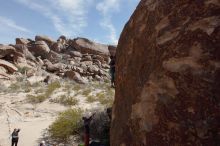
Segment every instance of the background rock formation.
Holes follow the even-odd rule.
[[[109,60],[110,54],[109,49],[109,45],[100,44],[96,43],[84,38],[68,39],[64,36],[60,36],[56,42],[50,38],[46,36],[36,36],[35,40],[20,38],[16,38],[16,45],[0,45],[0,67],[1,65],[0,78],[3,79],[10,79],[15,77],[9,77],[19,72],[30,77],[36,75],[36,68],[38,73],[47,72],[42,75],[46,78],[49,75],[55,75],[58,77],[66,77],[81,83],[85,83],[89,81],[106,81],[110,79],[109,72]],[[115,46],[111,46],[111,51],[115,52],[116,48]],[[31,72],[31,74],[28,73]]]
[[[111,145],[114,146],[209,146],[215,146],[219,145],[220,110],[220,49],[220,30],[220,18],[219,14],[220,10],[220,3],[216,0],[168,0],[164,1],[154,0],[142,0],[122,32],[119,42],[116,56],[117,60],[116,73],[116,95],[113,109],[111,133]]]

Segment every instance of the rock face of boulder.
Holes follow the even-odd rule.
[[[18,69],[11,63],[7,61],[0,59],[0,66],[1,66],[8,70],[9,73],[13,73],[17,71]]]
[[[106,45],[101,44],[93,42],[87,39],[83,38],[76,38],[78,39],[74,39],[70,45],[78,51],[84,54],[88,53],[89,54],[94,54],[103,56],[106,59],[108,59],[109,53],[108,46]]]
[[[15,52],[15,48],[11,46],[4,45],[0,45],[0,58],[2,58],[6,56]]]
[[[220,100],[220,37],[220,19],[219,15],[220,5],[219,1],[211,0],[200,1],[182,0],[170,0],[166,1],[150,0],[142,0],[122,32],[117,49],[116,58],[116,94],[112,117],[111,134],[111,146],[215,146],[219,145],[219,120],[220,114],[219,110]]]
[[[48,54],[50,51],[50,49],[47,44],[43,41],[36,41],[30,48],[29,46],[29,51],[33,53],[32,54],[36,57],[41,56],[42,58],[46,58]]]
[[[64,73],[66,74],[65,75],[66,77],[75,81],[78,83],[79,83],[83,84],[87,82],[81,77],[79,73],[72,71],[68,71]]]
[[[35,39],[35,41],[43,41],[47,43],[49,47],[50,46],[54,43],[55,43],[55,41],[49,37],[47,36],[36,36]]]
[[[15,47],[16,51],[21,53],[24,54],[25,58],[32,60],[35,60],[35,58],[32,54],[28,49],[26,45],[20,44],[16,44],[15,46],[14,44],[14,49]]]
[[[18,45],[19,44],[23,45],[27,45],[30,41],[26,39],[22,38],[16,38],[16,44]]]

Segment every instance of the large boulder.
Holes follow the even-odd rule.
[[[53,39],[47,36],[42,36],[44,35],[40,36],[36,35],[38,36],[35,36],[35,41],[42,41],[46,42],[48,46],[50,46],[54,44],[55,42]]]
[[[10,79],[10,77],[7,73],[7,70],[2,66],[0,66],[0,79]]]
[[[2,58],[15,52],[15,48],[11,46],[5,45],[0,45],[0,58]]]
[[[73,71],[66,71],[64,76],[72,80],[73,80],[78,83],[82,83],[83,84],[87,82],[81,77],[82,76],[78,73]]]
[[[37,41],[28,48],[31,53],[36,57],[40,56],[44,59],[48,57],[47,56],[50,51],[50,49],[47,44],[43,41]]]
[[[16,38],[16,45],[20,44],[23,45],[28,45],[26,44],[30,43],[30,41],[26,39],[22,38]]]
[[[57,54],[56,52],[51,50],[48,54],[44,55],[46,56],[44,57],[54,63],[56,63],[62,60],[62,54],[61,56],[58,52]]]
[[[82,55],[80,52],[76,51],[70,51],[69,54],[73,57],[80,57],[81,59]]]
[[[50,72],[55,72],[60,71],[60,70],[59,66],[57,66],[53,64],[48,60],[44,60],[44,65],[46,66],[46,70]]]
[[[220,145],[219,141],[220,137],[219,132],[220,114],[219,110],[220,102],[220,48],[219,44],[220,40],[220,20],[219,13],[220,7],[220,2],[216,0],[169,0],[165,1],[157,0],[142,0],[134,13],[126,25],[120,37],[116,55],[116,95],[113,109],[111,129],[111,146],[215,146]]]
[[[99,60],[103,65],[105,62],[105,61],[103,57],[99,55],[94,55],[92,56],[93,60]]]
[[[67,38],[66,37],[62,35],[62,36],[59,37],[57,41],[58,42],[62,44],[62,45],[66,45],[67,41]]]
[[[7,61],[0,59],[0,66],[4,67],[6,70],[7,68],[7,70],[9,73],[13,73],[17,71],[18,70],[17,67],[16,67],[11,63]]]
[[[26,45],[22,44],[17,44],[12,46],[16,49],[16,51],[21,53],[24,54],[25,58],[31,60],[36,60],[36,59],[28,49]]]
[[[109,52],[108,47],[109,46],[93,42],[87,39],[83,38],[77,38],[73,40],[70,43],[71,46],[75,49],[83,54],[87,54],[86,53],[90,54],[94,54],[103,56],[104,59],[107,60],[109,56]]]
[[[84,61],[92,61],[92,57],[89,55],[85,55],[83,56],[81,61],[83,62]]]
[[[51,48],[52,50],[59,53],[63,50],[64,50],[65,46],[60,42],[57,42],[53,44],[52,43]]]

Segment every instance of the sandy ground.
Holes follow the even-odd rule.
[[[19,141],[19,145],[22,146],[37,146],[39,142],[38,143],[39,138],[41,138],[42,133],[54,120],[58,112],[65,110],[66,108],[60,105],[56,104],[51,104],[48,102],[46,102],[40,105],[34,105],[26,103],[25,100],[26,95],[21,93],[22,94],[1,94],[0,97],[0,124],[0,146],[9,146],[11,141],[11,140],[10,136],[14,128],[19,128],[22,130],[19,134],[20,138]]]
[[[0,146],[10,146],[11,140],[10,136],[14,128],[20,128],[21,130],[19,134],[19,141],[18,146],[39,146],[39,141],[45,129],[49,127],[50,124],[55,120],[58,113],[68,109],[68,107],[65,107],[59,104],[49,102],[49,99],[40,104],[34,105],[27,103],[26,98],[26,93],[0,93]],[[75,108],[80,108],[86,111],[100,109],[100,104],[96,103],[91,104],[86,102],[84,97],[78,96],[79,104]],[[58,91],[54,96],[58,96],[63,93]]]

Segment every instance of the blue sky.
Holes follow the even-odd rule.
[[[34,39],[35,35],[46,35],[51,37],[56,40],[60,35],[64,35],[70,38],[81,37],[85,37],[98,42],[105,43],[113,44],[117,44],[118,39],[123,28],[125,24],[129,19],[138,4],[140,0],[2,0],[0,7],[0,43],[14,43],[16,37],[30,38]]]

